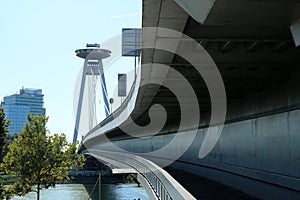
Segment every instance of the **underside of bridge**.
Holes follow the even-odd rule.
[[[300,58],[300,49],[296,46],[294,38],[299,37],[291,32],[291,25],[300,18],[300,0],[206,0],[202,1],[192,0],[143,0],[143,27],[160,27],[175,30],[192,38],[206,50],[218,68],[224,83],[227,101],[227,109],[225,123],[222,134],[211,152],[205,158],[199,158],[198,153],[207,131],[211,117],[211,97],[206,83],[194,66],[182,57],[173,53],[159,49],[142,49],[141,82],[151,79],[163,79],[163,83],[175,85],[178,90],[185,90],[182,83],[187,79],[196,94],[200,109],[200,120],[197,125],[197,134],[193,142],[184,154],[171,165],[173,167],[216,180],[262,198],[280,199],[284,197],[296,199],[300,197]],[[104,134],[119,147],[135,153],[150,152],[161,148],[170,142],[177,133],[180,121],[182,117],[178,97],[166,87],[156,84],[147,84],[138,88],[138,93],[131,117],[137,125],[144,126],[150,124],[149,110],[154,104],[161,104],[167,112],[167,119],[165,124],[158,134],[150,137],[152,129],[146,130],[149,136],[136,138],[127,134],[117,127],[84,140],[85,146],[102,149],[106,146],[100,141]],[[142,66],[148,63],[161,63],[181,73],[185,78],[179,77],[170,70],[162,77],[162,72],[148,65]],[[143,41],[158,43],[173,39],[162,37],[158,32],[150,38],[143,37]],[[185,109],[194,110],[194,104],[186,104]],[[99,127],[105,127],[111,119],[103,122]],[[193,98],[189,96],[181,96],[186,99]],[[189,126],[183,132],[188,131]],[[164,157],[159,159],[168,159]]]

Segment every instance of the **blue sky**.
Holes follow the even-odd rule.
[[[8,1],[0,0],[1,5],[0,10],[0,57],[1,61],[0,66],[1,71],[0,86],[0,97],[2,102],[4,96],[16,93],[22,86],[32,88],[39,88],[43,89],[46,112],[49,117],[48,127],[51,132],[66,133],[69,139],[72,138],[74,126],[73,109],[73,94],[76,78],[79,70],[84,61],[76,57],[74,51],[79,48],[84,47],[86,43],[100,43],[121,32],[121,28],[136,27],[141,27],[142,0],[114,0],[110,1],[92,0],[27,0],[25,1],[13,0]],[[124,58],[113,65],[127,65],[132,61]],[[119,73],[123,72],[121,67]]]

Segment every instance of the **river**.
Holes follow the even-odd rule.
[[[41,200],[89,200],[89,195],[87,191],[91,191],[93,186],[85,186],[81,184],[59,184],[54,188],[50,188],[46,190],[45,189],[41,191]],[[145,191],[143,187],[139,187],[135,184],[101,184],[101,200],[132,200],[140,198],[140,200],[149,200]],[[21,197],[15,196],[12,200],[36,200],[36,193],[31,192],[25,196]],[[93,200],[98,200],[98,186],[97,186],[93,196]]]

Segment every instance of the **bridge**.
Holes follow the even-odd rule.
[[[150,163],[164,170],[159,172],[159,180],[164,180],[165,176],[173,180],[166,172],[171,169],[194,174],[214,180],[259,198],[268,199],[300,199],[300,95],[299,91],[300,79],[300,48],[300,0],[264,0],[260,1],[238,0],[143,0],[143,30],[141,56],[141,61],[138,66],[135,80],[127,97],[121,106],[85,135],[82,142],[91,155],[106,162],[129,166],[138,171],[154,191],[159,199],[181,199],[174,190],[175,186],[166,180],[160,182],[147,165]],[[192,188],[186,188],[181,191],[187,195]],[[196,197],[186,195],[187,199]],[[193,187],[198,187],[195,182]]]

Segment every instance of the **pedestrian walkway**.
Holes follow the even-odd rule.
[[[227,186],[215,181],[189,173],[169,167],[165,169],[165,170],[193,195],[195,198],[200,199],[211,199],[234,200],[256,200],[258,199],[254,197],[237,190],[228,186]]]

